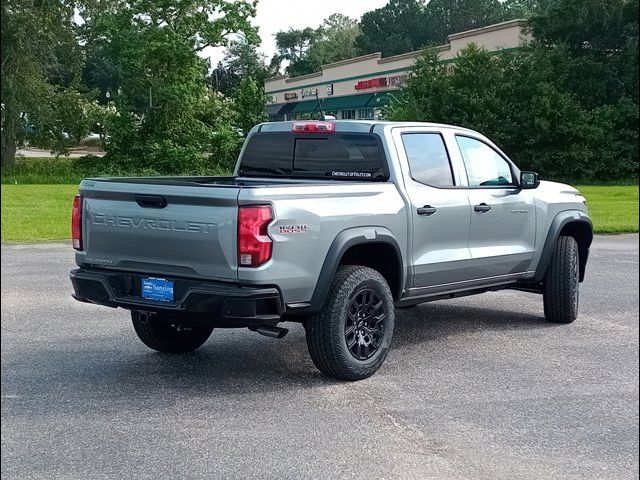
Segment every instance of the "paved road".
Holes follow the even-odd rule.
[[[152,353],[136,339],[126,312],[76,303],[70,299],[67,275],[73,256],[65,245],[2,246],[2,477],[7,479],[180,478],[431,478],[504,479],[527,478],[638,478],[638,235],[597,238],[582,293],[581,318],[569,327],[544,323],[540,296],[509,291],[429,304],[399,314],[393,348],[385,365],[376,376],[358,383],[339,383],[320,376],[307,356],[302,328],[295,326],[283,341],[266,338],[244,330],[217,330],[201,350],[179,358]]]
[[[17,156],[27,158],[53,158],[57,156],[50,151],[51,150],[32,148],[28,148],[24,149],[19,149],[16,153]],[[103,151],[98,151],[91,149],[84,150],[80,148],[75,148],[68,153],[67,158],[79,158],[90,155],[101,157],[107,153]]]

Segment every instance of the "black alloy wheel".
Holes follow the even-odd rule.
[[[338,268],[322,309],[309,317],[305,323],[307,343],[312,361],[320,371],[331,377],[352,381],[367,378],[377,371],[385,360],[389,351],[393,335],[395,315],[393,296],[386,280],[381,273],[369,267],[357,265],[343,265]]]
[[[376,291],[369,288],[364,288],[353,295],[349,304],[344,330],[347,347],[352,356],[358,360],[366,360],[375,354],[381,343],[384,334],[385,320],[387,316],[384,303]]]

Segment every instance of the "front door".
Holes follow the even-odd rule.
[[[480,139],[464,135],[456,135],[456,139],[466,170],[468,182],[467,192],[470,206],[471,221],[469,239],[469,246],[472,259],[471,268],[475,278],[483,278],[516,274],[526,271],[530,265],[534,254],[536,215],[534,196],[531,190],[522,190],[517,185],[516,173],[511,163],[492,147]]]
[[[399,155],[405,158],[403,163],[407,169],[404,174],[406,190],[410,199],[411,221],[410,249],[412,253],[413,275],[412,287],[417,288],[453,283],[469,279],[468,267],[471,257],[468,245],[468,239],[471,215],[467,196],[464,190],[456,189],[456,176],[453,171],[443,137],[439,132],[420,129],[395,134]]]

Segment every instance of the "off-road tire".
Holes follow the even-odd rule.
[[[543,297],[545,318],[550,322],[559,323],[571,323],[577,318],[579,302],[579,250],[576,240],[569,236],[560,236],[557,241],[556,247],[545,275],[543,282]]]
[[[190,352],[200,347],[209,337],[214,327],[206,326],[188,326],[182,325],[178,322],[174,323],[167,314],[148,315],[133,310],[131,313],[134,330],[142,342],[148,347],[159,352],[165,353],[176,354]]]
[[[386,358],[391,344],[394,324],[394,301],[389,287],[383,276],[377,271],[367,267],[347,265],[338,268],[321,311],[309,317],[305,324],[307,344],[312,361],[321,372],[331,377],[343,380],[353,381],[367,378],[377,371]],[[378,332],[378,345],[369,358],[359,360],[351,351],[347,344],[347,321],[352,322],[353,314],[348,311],[363,292],[373,292],[378,305],[382,304],[376,311],[378,315],[371,315],[372,320],[383,327]],[[378,322],[375,318],[381,318],[380,312],[384,312],[384,320]],[[365,334],[362,338],[372,339],[374,335]]]

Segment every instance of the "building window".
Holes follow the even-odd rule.
[[[342,119],[355,119],[356,117],[356,113],[355,109],[352,109],[348,110],[343,110],[342,113]]]
[[[373,108],[361,108],[363,109],[358,109],[358,119],[374,119],[374,112]]]

